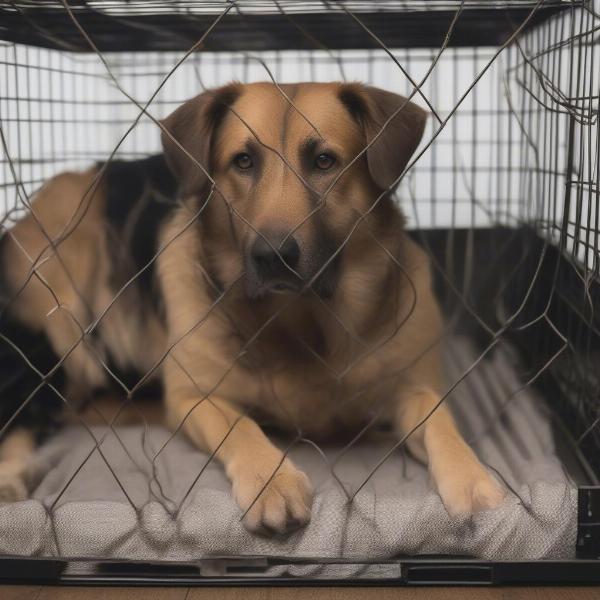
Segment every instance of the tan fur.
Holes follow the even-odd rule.
[[[103,187],[95,167],[83,173],[64,173],[48,181],[33,198],[30,214],[15,225],[8,233],[8,243],[2,266],[13,289],[21,291],[10,307],[28,326],[47,333],[54,349],[59,356],[68,355],[65,364],[73,382],[83,386],[100,385],[106,381],[106,375],[98,361],[99,350],[82,333],[108,308],[99,325],[100,336],[113,353],[119,366],[132,364],[145,370],[150,369],[162,346],[164,333],[154,320],[142,323],[130,309],[126,296],[114,301],[114,294],[108,284],[111,266],[107,253],[106,227],[103,221]],[[156,352],[140,353],[139,348],[147,344]]]
[[[186,192],[182,206],[162,228],[158,269],[167,315],[167,332],[133,323],[119,302],[101,323],[102,339],[123,361],[147,370],[166,348],[173,346],[162,366],[167,424],[173,429],[180,426],[198,447],[212,453],[223,463],[248,527],[254,530],[284,532],[310,519],[311,483],[264,434],[252,416],[267,416],[287,429],[317,440],[358,430],[375,411],[404,437],[436,406],[443,391],[438,352],[442,321],[432,290],[428,256],[402,231],[403,217],[387,198],[372,211],[374,200],[399,174],[420,138],[424,120],[423,112],[412,104],[392,128],[335,183],[316,212],[340,243],[347,239],[340,261],[336,292],[328,301],[308,292],[301,296],[277,295],[249,303],[244,293],[244,251],[262,229],[275,227],[293,233],[305,249],[318,247],[319,238],[307,185],[317,198],[331,186],[337,172],[315,175],[305,170],[298,153],[305,140],[315,137],[337,155],[340,165],[349,165],[377,130],[376,123],[363,128],[340,103],[341,84],[305,84],[284,87],[295,108],[270,84],[235,85],[216,93],[233,99],[209,147],[210,129],[206,122],[213,98],[205,95],[188,102],[164,123],[189,153],[209,170],[215,185],[199,229],[185,226],[206,199],[206,176],[165,137],[165,151]],[[92,312],[88,314],[55,254],[37,268],[67,309],[45,316],[55,305],[41,283],[32,278],[22,294],[22,317],[47,332],[59,354],[78,340],[77,328],[68,324],[75,319],[85,328],[110,302],[105,239],[99,217],[103,191],[100,186],[79,226],[57,249]],[[497,505],[504,494],[460,436],[447,408],[443,403],[407,441],[412,454],[427,463],[449,513],[465,513]],[[54,236],[74,214],[95,173],[61,175],[42,189],[32,209]],[[30,216],[14,228],[10,278],[17,286],[32,267],[23,250],[34,260],[48,245]],[[262,154],[260,179],[240,178],[230,167],[231,156],[258,139]],[[101,376],[88,347],[80,343],[67,363],[74,373],[84,371],[89,384]],[[347,91],[364,96],[366,109],[386,111],[397,96],[353,84]],[[387,154],[396,144],[402,164],[387,164]]]
[[[27,497],[28,473],[30,466],[30,460],[33,454],[35,447],[33,436],[28,430],[18,428],[11,431],[5,436],[0,445],[0,502],[12,502],[23,500]]]

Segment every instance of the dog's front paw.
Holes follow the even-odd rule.
[[[452,516],[469,515],[477,511],[495,508],[501,504],[505,495],[504,491],[497,481],[491,476],[476,458],[473,457],[461,464],[450,467],[434,475],[439,493],[448,512]]]
[[[232,473],[233,493],[238,504],[244,513],[243,523],[249,530],[267,535],[288,533],[309,523],[312,500],[312,487],[308,478],[303,472],[296,468],[290,460],[285,459],[278,469],[275,475],[271,478],[274,468],[258,468],[249,461],[244,467],[239,467]]]

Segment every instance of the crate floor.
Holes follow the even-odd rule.
[[[321,446],[325,456],[307,442],[294,446],[290,455],[310,476],[317,491],[310,525],[285,539],[265,539],[246,532],[222,471],[218,465],[211,463],[194,483],[207,458],[180,436],[173,438],[153,464],[150,459],[170,435],[160,427],[150,429],[144,439],[142,426],[118,428],[118,438],[103,427],[92,430],[98,440],[107,434],[100,446],[104,459],[94,447],[95,442],[83,428],[72,426],[49,441],[40,451],[37,463],[46,473],[29,501],[0,505],[0,553],[20,555],[191,561],[207,556],[254,555],[381,560],[404,554],[468,555],[495,560],[574,558],[577,517],[577,490],[556,454],[549,416],[542,402],[518,380],[509,347],[498,348],[483,360],[455,390],[450,401],[466,438],[471,441],[482,460],[499,472],[513,490],[499,509],[480,513],[471,518],[450,518],[431,484],[426,468],[401,451],[394,452],[349,505],[342,486],[350,493],[359,486],[395,441],[383,435],[357,444],[333,464],[341,447]],[[447,366],[449,381],[455,381],[468,369],[478,354],[465,338],[454,338],[448,343]],[[318,575],[319,566],[292,566],[296,575]],[[176,517],[170,514],[191,488]],[[347,565],[348,577],[360,567]]]

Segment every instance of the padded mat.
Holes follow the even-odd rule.
[[[141,426],[117,428],[118,437],[100,426],[92,430],[101,450],[94,449],[95,441],[83,427],[72,426],[61,431],[40,450],[35,461],[44,475],[29,501],[0,505],[0,552],[5,554],[193,561],[208,556],[257,555],[334,558],[383,559],[405,554],[469,555],[494,560],[573,558],[575,549],[577,491],[556,455],[549,415],[540,400],[517,379],[509,347],[494,349],[459,385],[449,399],[461,429],[484,462],[501,475],[512,489],[500,509],[482,512],[470,518],[450,518],[434,489],[425,467],[400,450],[395,451],[349,504],[344,491],[354,492],[395,441],[384,436],[357,443],[339,459],[339,447],[298,443],[291,451],[292,459],[309,474],[316,490],[310,525],[286,538],[266,539],[247,532],[240,521],[240,512],[230,494],[230,487],[220,467],[212,461],[198,477],[207,459],[180,435],[173,438],[152,466],[150,459],[170,435],[161,427],[152,427],[145,433]],[[456,337],[450,341],[447,354],[448,381],[457,381],[478,356],[467,340]],[[317,567],[297,567],[297,574],[308,574]],[[355,574],[351,565],[346,575]]]

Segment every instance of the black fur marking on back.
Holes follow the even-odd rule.
[[[130,161],[113,161],[106,167],[106,218],[109,229],[109,250],[111,257],[113,276],[111,283],[117,292],[131,277],[139,273],[135,281],[140,294],[150,300],[154,309],[159,306],[159,293],[155,281],[155,263],[145,269],[157,251],[158,239],[161,224],[176,206],[177,182],[168,167],[164,155],[156,155],[145,159]]]
[[[6,278],[2,264],[3,252],[7,239],[6,234],[0,235],[0,431],[10,422],[9,427],[22,426],[32,431],[39,443],[60,426],[63,421],[65,403],[48,384],[52,384],[60,394],[64,393],[66,379],[64,370],[61,366],[49,377],[44,378],[60,361],[44,332],[33,330],[11,314],[10,305],[19,301]],[[112,283],[116,291],[151,261],[156,252],[160,225],[176,205],[177,184],[161,154],[143,160],[110,162],[105,173],[107,193],[105,216],[109,230],[109,249],[114,277]],[[154,285],[155,269],[153,264],[136,278],[136,287],[144,301],[143,305],[160,306],[158,287]],[[131,385],[139,379],[139,374],[119,374]],[[160,384],[153,384],[154,392],[160,392]],[[94,398],[94,390],[90,390],[90,399]],[[40,372],[41,377],[27,362]]]

